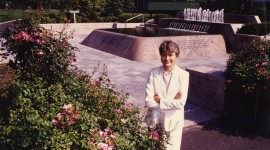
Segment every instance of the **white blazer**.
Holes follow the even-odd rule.
[[[187,98],[189,82],[189,73],[186,71],[176,66],[173,70],[170,83],[168,89],[168,93],[166,97],[165,96],[163,92],[163,66],[152,69],[150,72],[146,87],[146,92],[145,105],[149,107],[151,109],[159,110],[164,117],[164,122],[160,122],[163,127],[166,131],[171,131],[173,130],[184,126],[184,108]],[[154,101],[154,95],[158,95],[160,98],[160,104]],[[179,91],[181,94],[181,99],[179,100],[175,100],[174,98]]]

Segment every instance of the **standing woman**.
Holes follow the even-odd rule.
[[[182,137],[182,132],[184,124],[184,108],[186,101],[188,92],[189,80],[189,73],[176,65],[176,62],[179,56],[180,52],[178,45],[172,41],[165,41],[161,43],[159,49],[161,60],[162,66],[152,69],[150,72],[146,87],[146,95],[145,102],[147,107],[148,105],[149,110],[153,110],[151,116],[151,120],[148,124],[149,127],[155,129],[156,125],[160,125],[165,131],[169,142],[165,145],[167,150],[180,150]]]

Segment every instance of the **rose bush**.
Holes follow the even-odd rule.
[[[14,69],[15,73],[14,78],[7,88],[7,93],[4,98],[9,101],[5,104],[6,112],[0,115],[0,147],[5,149],[104,149],[164,149],[163,142],[163,136],[159,136],[160,133],[150,133],[147,128],[143,127],[138,122],[138,117],[139,109],[131,104],[126,104],[127,94],[115,88],[115,84],[111,83],[107,76],[107,70],[106,66],[97,65],[92,74],[89,74],[77,68],[72,64],[76,59],[74,51],[78,49],[72,46],[67,40],[73,36],[66,33],[65,30],[58,32],[41,28],[37,23],[30,17],[23,20],[11,27],[5,29],[1,34],[2,44],[8,50],[3,56],[13,55],[14,59],[7,64]]]
[[[227,68],[225,72],[225,75],[227,79],[226,95],[227,97],[227,105],[228,110],[234,113],[238,113],[245,116],[257,119],[258,117],[262,118],[269,111],[268,107],[270,103],[270,41],[258,39],[253,41],[252,41],[251,45],[248,50],[249,51],[244,51],[231,55],[227,63]]]

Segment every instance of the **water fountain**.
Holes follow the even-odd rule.
[[[185,8],[184,11],[184,20],[198,21],[209,22],[216,22],[223,23],[224,21],[224,9],[214,11],[210,11],[209,9],[204,10],[201,8],[197,9]]]

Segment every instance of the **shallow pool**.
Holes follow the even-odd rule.
[[[171,36],[176,36],[193,35],[204,35],[208,33],[195,31],[188,30],[169,28],[162,28],[144,27],[137,27],[135,28],[126,28],[108,29],[98,29],[100,30],[111,31],[109,32],[119,33],[123,34],[136,36],[143,37],[154,37]]]

